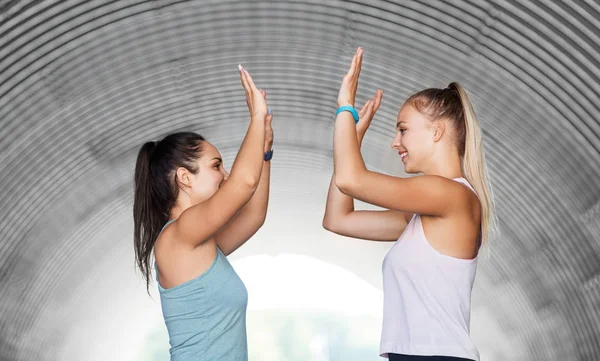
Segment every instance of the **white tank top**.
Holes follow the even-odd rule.
[[[384,308],[382,334],[380,346],[380,356],[388,358],[388,353],[393,353],[424,356],[431,355],[460,357],[479,361],[479,352],[470,337],[470,316],[471,294],[477,266],[477,258],[466,260],[444,255],[433,248],[425,237],[420,216],[415,214],[398,240],[392,247],[384,259],[382,268],[383,274]],[[465,178],[455,178],[454,180],[464,184],[474,190]]]

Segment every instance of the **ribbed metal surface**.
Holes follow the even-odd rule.
[[[52,320],[48,314],[67,315],[87,293],[90,275],[102,274],[96,264],[105,264],[110,253],[130,247],[131,230],[110,228],[130,216],[133,163],[140,143],[183,128],[198,131],[219,148],[230,167],[247,125],[247,111],[236,68],[239,62],[248,68],[261,88],[267,89],[270,106],[274,109],[275,147],[273,197],[288,197],[290,204],[323,202],[326,189],[302,188],[306,174],[326,184],[331,171],[332,119],[339,81],[356,46],[366,48],[358,100],[360,104],[379,87],[385,89],[384,102],[366,137],[363,153],[370,168],[402,175],[400,163],[389,149],[399,106],[410,93],[428,86],[443,86],[456,79],[471,92],[484,136],[503,235],[491,245],[491,258],[482,260],[474,293],[474,323],[479,313],[493,317],[495,327],[478,328],[479,340],[490,340],[481,351],[494,360],[596,360],[600,358],[600,70],[600,3],[589,1],[295,1],[154,1],[56,1],[52,2],[0,1],[0,195],[0,360],[52,360],[57,357],[65,333],[77,326],[68,317]],[[505,347],[492,341],[501,335],[514,347]],[[290,249],[284,241],[274,251]]]

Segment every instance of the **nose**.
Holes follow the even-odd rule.
[[[400,140],[400,136],[398,134],[393,140],[390,146],[393,148],[397,148],[401,146]]]

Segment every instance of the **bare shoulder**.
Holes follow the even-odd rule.
[[[197,246],[193,246],[188,243],[177,241],[176,228],[170,225],[166,227],[157,240],[154,247],[155,258],[158,266],[158,276],[160,285],[164,288],[171,288],[198,277],[206,271],[214,261],[216,257],[217,250],[216,244],[212,238]]]
[[[166,264],[168,264],[171,257],[171,252],[173,248],[174,239],[173,234],[173,222],[165,227],[159,235],[155,243],[153,248],[155,261],[161,271],[162,272]]]
[[[167,246],[170,242],[173,237],[172,233],[174,221],[164,227],[163,229],[156,240],[155,244],[154,245],[154,251],[155,255],[159,253],[162,253],[163,249],[167,248]]]
[[[471,189],[469,185],[459,181],[442,177],[436,176],[434,177],[437,178],[436,183],[443,187],[444,191],[452,200],[455,205],[448,216],[449,217],[454,217],[464,212],[473,214],[473,208],[475,207],[478,213],[480,209],[480,204],[479,199],[475,192]]]
[[[162,273],[171,268],[170,265],[173,264],[173,261],[179,258],[184,257],[187,253],[192,251],[194,248],[187,243],[182,242],[178,242],[177,235],[177,220],[165,226],[159,235],[154,245],[154,256],[157,264]]]
[[[466,215],[477,219],[478,223],[480,220],[480,216],[482,207],[479,198],[473,189],[469,188],[471,187],[461,182],[452,181],[455,183],[462,189],[462,196],[459,198],[463,201],[460,204],[463,206],[462,211],[466,212]]]
[[[476,194],[466,185],[460,182],[449,180],[455,184],[455,186],[448,186],[452,191],[457,193],[451,196],[457,201],[456,205],[450,214],[446,216],[433,216],[421,215],[421,221],[426,239],[434,249],[443,254],[451,257],[463,259],[472,259],[477,256],[480,242],[481,218],[481,204]]]
[[[409,178],[410,183],[406,183],[408,189],[412,190],[416,194],[420,193],[424,203],[431,195],[433,203],[439,205],[433,207],[440,213],[434,214],[423,213],[433,216],[454,216],[456,213],[471,207],[479,201],[475,193],[465,184],[457,180],[435,175],[423,175]],[[415,212],[406,212],[409,222]],[[443,203],[448,206],[442,206]],[[438,211],[441,209],[445,211]],[[422,214],[422,212],[416,212]]]

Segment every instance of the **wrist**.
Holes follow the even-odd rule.
[[[264,155],[264,161],[270,161],[272,158],[273,154],[273,150],[271,148],[270,150],[265,152]]]
[[[338,115],[343,112],[349,112],[352,116],[355,121],[356,124],[358,124],[359,120],[359,116],[358,112],[354,107],[350,105],[348,105],[339,107],[338,108],[336,112],[336,119]]]
[[[264,122],[267,115],[266,111],[264,112],[259,112],[251,114],[251,121],[257,121]]]

